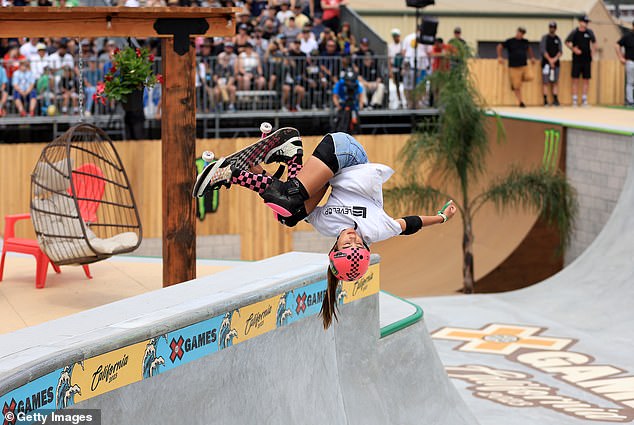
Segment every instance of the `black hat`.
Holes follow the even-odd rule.
[[[556,21],[553,21],[549,22],[549,28],[557,28],[557,24]]]
[[[591,22],[590,17],[589,19],[588,15],[584,15],[579,17],[579,21],[582,21],[587,23]]]

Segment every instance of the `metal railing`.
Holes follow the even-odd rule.
[[[228,114],[241,111],[274,111],[281,112],[329,110],[333,108],[332,95],[333,88],[345,69],[352,66],[358,74],[365,91],[364,102],[373,109],[389,109],[414,108],[412,104],[407,104],[408,93],[413,88],[407,72],[400,69],[396,70],[397,78],[390,78],[387,56],[348,57],[328,56],[311,57],[265,56],[256,60],[245,60],[234,56],[228,60],[216,57],[197,57],[195,78],[197,114]],[[78,68],[76,59],[74,69],[53,69],[54,63],[31,63],[30,67],[38,78],[34,85],[36,104],[34,116],[74,115],[78,113]],[[120,106],[111,100],[104,105],[92,99],[97,83],[103,81],[105,61],[84,61],[85,110],[87,115],[110,115],[121,112]],[[147,118],[160,118],[161,86],[145,90],[144,105]],[[5,108],[6,116],[19,116],[9,76],[8,99]],[[155,61],[157,73],[161,70],[160,57]],[[0,65],[10,69],[11,64],[0,61]],[[24,101],[26,116],[31,112]],[[363,80],[364,75],[369,81]]]

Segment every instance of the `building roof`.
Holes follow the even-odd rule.
[[[601,0],[473,0],[436,0],[436,4],[423,9],[425,14],[440,15],[498,15],[504,15],[508,16],[521,15],[544,16],[574,16],[587,13]],[[350,0],[350,6],[357,11],[386,10],[399,11],[413,11],[414,9],[406,6],[405,1],[393,2],[386,2],[382,0]]]

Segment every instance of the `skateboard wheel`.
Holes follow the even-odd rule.
[[[214,160],[215,158],[215,154],[211,151],[204,151],[202,154],[202,159],[206,162],[208,163]]]
[[[260,131],[264,134],[269,134],[272,130],[272,126],[271,124],[267,122],[263,122],[260,126]]]

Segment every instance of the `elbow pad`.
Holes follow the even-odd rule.
[[[407,216],[402,218],[406,224],[406,228],[402,231],[401,235],[410,235],[415,233],[419,231],[423,226],[423,222],[420,216]]]

